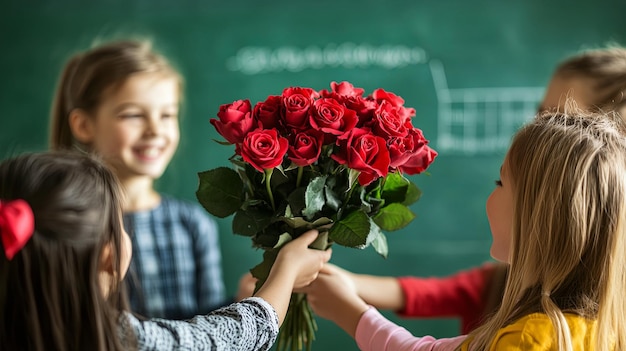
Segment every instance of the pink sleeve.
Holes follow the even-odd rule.
[[[454,338],[436,339],[430,336],[416,337],[405,329],[393,323],[380,314],[375,308],[371,307],[360,318],[355,334],[355,339],[360,350],[365,351],[375,350],[378,351],[436,351],[443,351],[454,350],[465,340],[466,336],[459,336]]]

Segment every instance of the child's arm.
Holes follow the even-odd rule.
[[[487,263],[480,266],[458,272],[450,276],[425,278],[417,277],[399,277],[398,281],[405,299],[404,305],[400,308],[395,310],[400,316],[407,317],[462,317],[462,333],[468,333],[480,324],[487,314],[491,314],[498,305],[504,288],[504,275],[507,267],[502,264]],[[501,272],[497,276],[503,278],[496,278],[496,272]]]
[[[354,273],[329,263],[324,269],[325,272],[340,275],[347,283],[352,285],[352,289],[356,291],[359,296],[367,303],[379,309],[390,310],[399,310],[404,308],[405,304],[405,297],[401,286],[397,277],[383,276],[378,276]]]
[[[325,270],[311,285],[303,289],[307,294],[310,305],[316,314],[334,322],[355,339],[360,349],[365,351],[374,350],[391,350],[395,351],[404,350],[454,350],[465,340],[465,336],[447,339],[436,339],[430,336],[420,337],[415,337],[405,329],[391,322],[378,313],[376,309],[370,307],[357,295],[351,282],[338,274],[333,274],[332,270]]]
[[[503,289],[502,279],[493,279],[496,270],[501,271],[505,270],[504,266],[492,263],[487,263],[480,266],[458,272],[452,275],[441,277],[399,277],[377,276],[353,273],[333,265],[328,265],[324,270],[333,270],[335,274],[343,275],[354,287],[360,297],[367,303],[379,309],[396,311],[400,315],[404,317],[462,317],[464,334],[468,332],[479,324],[485,315],[493,311],[485,309],[490,305],[488,293],[492,290]],[[496,294],[495,299],[500,299],[501,294]]]
[[[317,238],[318,230],[311,230],[290,242],[280,250],[275,262],[264,285],[263,285],[254,296],[263,298],[273,306],[279,318],[279,323],[281,325],[288,308],[291,295],[293,288],[301,288],[311,283],[317,277],[318,273],[325,263],[330,259],[331,253],[330,249],[325,251],[310,249],[307,247]]]

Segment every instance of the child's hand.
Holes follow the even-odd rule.
[[[306,293],[308,301],[314,312],[321,317],[333,321],[341,327],[349,334],[353,337],[360,317],[369,307],[357,294],[350,280],[346,280],[346,275],[339,270],[333,271],[333,267],[325,267],[316,280],[306,287],[298,290]]]
[[[351,272],[331,263],[326,263],[320,273],[323,273],[337,276],[338,278],[342,280],[345,285],[346,289],[347,289],[357,294],[359,293],[354,277],[354,273]]]
[[[331,249],[323,251],[314,249],[309,249],[308,246],[318,237],[318,230],[311,230],[304,233],[281,248],[276,259],[264,284],[255,295],[264,299],[274,307],[279,319],[279,325],[281,325],[288,308],[291,294],[294,287],[303,287],[311,283],[317,277],[319,272],[331,256]]]
[[[280,250],[273,267],[279,270],[285,270],[287,269],[294,270],[295,278],[293,287],[298,288],[306,286],[315,280],[325,263],[329,261],[332,251],[329,249],[324,251],[307,248],[317,237],[319,233],[317,230],[310,230],[288,243]]]
[[[342,279],[346,288],[354,292],[362,298],[366,303],[379,309],[396,311],[404,308],[406,304],[404,293],[398,279],[390,276],[375,276],[371,275],[354,273],[337,266],[327,263],[320,273],[326,273],[335,275]]]
[[[253,295],[257,279],[253,277],[251,273],[247,272],[239,279],[238,289],[236,297],[236,301],[240,301],[245,298],[249,297]]]

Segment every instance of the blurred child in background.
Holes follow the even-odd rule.
[[[133,255],[128,282],[132,310],[144,316],[174,319],[185,319],[201,313],[206,313],[230,301],[225,295],[217,225],[198,204],[178,199],[157,191],[153,183],[162,175],[176,151],[179,141],[179,110],[183,94],[183,78],[164,57],[154,51],[148,41],[118,41],[103,44],[70,57],[62,73],[58,85],[51,118],[51,149],[77,149],[100,155],[120,179],[125,195],[123,206],[125,227],[133,243]]]

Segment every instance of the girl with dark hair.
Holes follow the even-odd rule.
[[[162,319],[140,320],[127,310],[121,282],[129,266],[132,244],[122,225],[121,197],[117,179],[111,171],[93,157],[75,152],[56,152],[23,155],[3,161],[0,168],[0,350],[94,350],[99,351],[120,350],[268,350],[274,342],[286,312],[293,288],[310,284],[332,253],[307,248],[316,238],[317,231],[313,230],[290,242],[281,250],[266,282],[254,296],[212,312],[186,321],[175,321]]]

